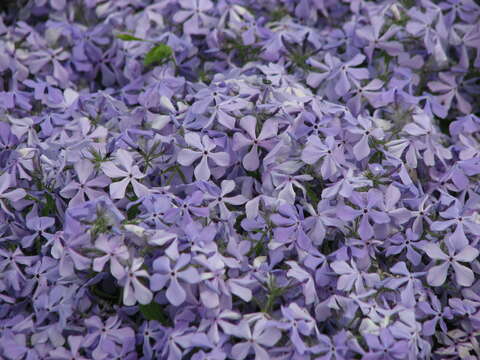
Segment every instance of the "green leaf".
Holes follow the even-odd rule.
[[[54,198],[51,194],[47,193],[44,196],[45,200],[46,198],[46,203],[40,212],[42,216],[54,216],[56,213],[56,203]]]
[[[141,213],[140,209],[139,208],[141,204],[142,203],[138,203],[130,207],[127,211],[127,219],[130,220],[135,219],[137,215]]]
[[[164,311],[161,305],[154,301],[153,300],[150,304],[144,305],[140,304],[139,307],[140,312],[141,312],[145,319],[150,320],[156,320],[160,322],[161,324],[166,325],[170,322]]]
[[[108,233],[112,230],[112,226],[109,219],[106,215],[99,212],[97,212],[97,217],[94,222],[93,222],[91,227],[91,231],[93,235],[96,235],[104,233]]]
[[[319,185],[317,188],[317,191],[315,191],[315,187],[314,187],[309,184],[305,184],[306,192],[306,193],[310,200],[313,206],[316,207],[319,201],[319,195],[321,198],[321,193],[322,189]],[[317,193],[318,191],[318,195]]]
[[[144,41],[144,39],[139,38],[129,34],[117,34],[116,37],[124,41]]]
[[[144,65],[147,66],[157,63],[161,64],[167,61],[172,57],[173,53],[173,51],[171,47],[167,45],[162,43],[152,48],[146,55],[144,59]]]

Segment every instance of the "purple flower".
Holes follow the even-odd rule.
[[[162,335],[162,328],[160,324],[156,321],[152,320],[153,321],[144,321],[142,325],[137,333],[137,338],[140,338],[140,342],[143,344],[142,349],[143,353],[146,358],[152,358],[154,354],[154,350],[152,345],[160,342]]]
[[[273,346],[281,339],[281,332],[276,328],[268,324],[268,322],[261,318],[254,322],[253,328],[252,330],[250,323],[245,320],[240,322],[237,326],[233,328],[233,335],[246,341],[237,343],[232,347],[231,356],[236,359],[242,360],[248,356],[253,351],[256,359],[270,359],[268,352],[264,349]]]
[[[308,346],[302,338],[302,335],[308,337],[313,333],[315,326],[315,320],[303,309],[295,303],[291,303],[288,307],[282,307],[283,321],[278,323],[278,327],[283,330],[288,330],[290,335],[290,340],[294,346],[298,353],[302,355],[308,351]]]
[[[336,72],[336,80],[335,91],[338,96],[344,96],[351,88],[351,79],[358,80],[363,80],[368,78],[369,74],[368,70],[365,68],[358,68],[356,67],[364,62],[366,56],[358,54],[350,60],[342,64],[339,64],[339,67]]]
[[[398,277],[387,279],[386,285],[388,288],[395,289],[400,291],[400,297],[402,304],[408,307],[414,307],[416,303],[416,298],[415,296],[417,292],[422,289],[422,283],[418,278],[424,275],[426,273],[412,273],[408,270],[407,265],[403,262],[397,262],[389,271]]]
[[[220,218],[225,220],[229,218],[232,212],[228,209],[227,205],[241,205],[248,201],[248,199],[242,195],[226,196],[227,195],[235,190],[235,181],[231,180],[222,180],[221,185],[220,191],[215,194],[206,193],[205,198],[206,200],[210,200],[209,207],[211,208],[218,207],[220,214]]]
[[[208,27],[213,24],[214,18],[208,15],[207,12],[213,8],[213,3],[209,0],[180,0],[179,2],[183,9],[175,13],[173,20],[178,23],[183,23],[183,28],[185,33],[198,35],[200,34],[204,34],[208,31]]]
[[[433,204],[426,205],[429,199],[429,196],[425,196],[420,200],[419,198],[418,205],[418,210],[412,211],[412,216],[413,214],[414,220],[412,226],[413,232],[420,235],[423,231],[424,224],[423,226],[424,220],[430,226],[431,222],[432,222],[428,216],[432,209]]]
[[[31,53],[29,61],[28,60],[31,73],[37,73],[41,70],[50,63],[53,69],[52,76],[57,80],[59,84],[63,85],[67,83],[69,78],[69,74],[67,70],[61,63],[69,58],[69,54],[61,48],[53,49],[45,49],[36,51]]]
[[[128,344],[132,345],[132,341],[134,338],[134,331],[129,327],[122,327],[121,319],[117,316],[110,317],[104,322],[97,316],[88,317],[84,322],[88,330],[88,333],[83,340],[83,346],[87,348],[90,347],[94,347],[92,354],[94,359],[104,359],[109,354],[122,344]]]
[[[278,192],[278,198],[290,204],[295,204],[296,194],[294,190],[294,186],[302,191],[304,198],[306,194],[306,190],[301,182],[305,181],[309,181],[313,179],[310,175],[292,175],[288,173],[286,175],[284,172],[278,171],[276,169],[271,171],[272,183],[275,187],[275,191]]]
[[[368,42],[365,52],[371,61],[374,49],[380,49],[385,50],[388,54],[393,56],[398,55],[403,52],[403,45],[398,41],[389,40],[398,33],[400,29],[396,26],[391,26],[381,36],[380,34],[385,22],[383,16],[372,16],[370,19],[371,25],[361,28],[356,31],[357,35]]]
[[[222,297],[233,294],[246,302],[250,302],[253,296],[250,287],[254,281],[248,274],[244,276],[230,279],[226,278],[227,265],[233,268],[238,268],[239,266],[234,259],[223,257],[217,252],[207,258],[206,255],[200,254],[196,256],[196,261],[207,270],[202,273],[202,281],[200,284],[200,299],[206,308],[214,308],[218,306]]]
[[[110,262],[110,272],[117,280],[121,280],[126,274],[125,268],[122,263],[126,262],[129,258],[128,248],[124,245],[120,239],[116,237],[109,238],[104,235],[98,237],[95,243],[95,248],[106,254],[96,258],[93,261],[93,270],[97,272],[101,272],[107,262]]]
[[[353,203],[359,207],[359,209],[354,209],[348,206],[343,206],[339,207],[338,214],[341,219],[350,220],[356,219],[357,217],[362,216],[358,228],[358,232],[361,238],[364,240],[370,239],[374,234],[374,229],[369,220],[371,220],[377,224],[385,224],[391,221],[387,213],[381,210],[383,207],[383,197],[377,189],[371,189],[366,193],[368,194],[355,192],[350,199]]]
[[[197,150],[183,149],[178,153],[177,160],[182,166],[189,166],[198,159],[201,158],[200,163],[196,166],[194,171],[195,177],[198,180],[208,181],[210,179],[211,173],[208,163],[209,159],[219,166],[224,167],[228,166],[230,162],[230,158],[227,152],[213,152],[216,146],[216,145],[206,134],[202,137],[196,133],[190,132],[185,135],[185,140],[187,144]]]
[[[344,154],[338,146],[333,137],[327,137],[324,144],[318,136],[313,135],[308,138],[306,146],[302,153],[302,161],[308,164],[313,164],[322,159],[322,163],[320,169],[321,174],[324,179],[333,179],[337,174],[345,161]]]
[[[310,273],[294,261],[287,261],[286,263],[290,268],[287,273],[287,277],[295,279],[301,284],[305,301],[307,305],[314,303],[318,297],[317,292],[315,286],[315,280],[311,273]]]
[[[380,140],[384,137],[384,133],[381,128],[375,128],[371,120],[370,119],[359,116],[358,121],[358,127],[351,127],[348,131],[354,134],[361,135],[361,137],[355,145],[354,144],[353,150],[355,158],[360,161],[369,155],[371,150],[369,144],[369,140],[372,138]]]
[[[9,287],[11,286],[15,291],[20,291],[20,286],[25,282],[25,276],[23,272],[22,265],[31,266],[36,258],[29,256],[25,256],[20,249],[17,248],[15,251],[7,251],[0,249],[0,270],[6,276],[1,282]]]
[[[248,137],[242,133],[238,132],[235,133],[233,139],[233,147],[235,151],[241,150],[245,147],[251,147],[249,152],[243,157],[242,163],[245,169],[249,171],[254,171],[258,169],[260,163],[258,151],[258,146],[270,150],[273,144],[273,139],[276,135],[278,130],[278,126],[275,120],[268,120],[264,123],[259,135],[256,135],[256,130],[257,122],[255,117],[251,116],[245,116],[240,121],[240,127],[247,133]]]
[[[433,286],[441,286],[446,280],[448,274],[448,270],[452,267],[455,273],[455,280],[458,285],[467,287],[472,285],[475,279],[474,273],[467,267],[460,263],[464,263],[471,262],[476,259],[480,252],[475,248],[469,245],[467,245],[460,249],[456,249],[451,238],[444,241],[448,252],[448,256],[437,244],[430,242],[424,245],[423,249],[430,258],[441,262],[440,264],[432,267],[428,270],[427,279],[428,283]]]
[[[213,344],[218,344],[221,339],[222,331],[227,334],[233,334],[235,330],[234,329],[237,325],[232,323],[232,321],[241,319],[241,315],[237,313],[230,310],[224,310],[220,312],[218,310],[210,311],[206,318],[203,318],[199,327],[202,331],[206,331],[208,327],[207,335]]]
[[[209,211],[208,207],[202,207],[201,204],[202,204],[204,195],[201,191],[195,191],[184,199],[177,199],[177,207],[173,207],[166,211],[164,219],[168,222],[173,222],[180,218],[183,223],[189,223],[192,221],[192,217],[206,217],[209,215]]]
[[[372,360],[377,359],[400,358],[404,356],[405,349],[407,345],[406,341],[400,340],[395,339],[391,333],[388,328],[382,328],[380,332],[379,336],[368,334],[365,337],[369,348],[369,352],[362,357],[365,359]]]
[[[291,205],[287,204],[279,206],[278,214],[272,214],[270,218],[273,223],[278,226],[274,230],[274,238],[269,246],[271,249],[275,249],[283,245],[287,245],[291,243],[298,245],[301,248],[307,251],[312,248],[311,241],[306,233],[307,229],[306,228],[305,221],[302,210]]]
[[[57,236],[52,239],[53,244],[51,248],[51,254],[53,258],[59,260],[59,271],[61,276],[70,276],[75,273],[75,269],[80,270],[85,270],[89,268],[91,264],[91,259],[88,258],[80,253],[78,249],[85,245],[88,239],[88,233],[82,236],[76,234],[71,236]]]
[[[379,90],[385,85],[382,81],[378,79],[374,79],[367,83],[363,85],[359,82],[355,80],[351,80],[356,88],[352,94],[353,96],[347,101],[347,105],[352,112],[352,113],[358,115],[361,111],[362,105],[362,101],[366,99],[374,108],[380,108],[384,104],[383,93]]]
[[[163,341],[156,344],[156,347],[158,347],[163,358],[174,360],[180,360],[184,358],[183,354],[186,353],[195,348],[211,348],[213,347],[205,333],[194,332],[192,328],[187,328],[184,326],[180,325],[173,328],[166,329],[164,336]],[[182,348],[186,350],[182,352]]]
[[[9,173],[5,173],[0,176],[0,207],[3,211],[9,215],[13,216],[13,213],[11,213],[7,206],[6,199],[12,202],[16,202],[25,197],[26,193],[24,189],[18,188],[13,190],[7,191],[12,185],[12,179]]]
[[[149,193],[148,188],[137,180],[144,178],[145,176],[140,170],[138,166],[133,164],[134,159],[130,153],[122,149],[119,149],[116,154],[116,159],[123,169],[120,168],[111,161],[103,163],[101,167],[103,172],[110,178],[121,178],[121,181],[112,182],[110,185],[110,196],[114,199],[121,199],[125,197],[125,193],[128,185],[131,184],[135,193],[139,198]]]
[[[26,224],[29,230],[35,231],[30,235],[24,236],[21,242],[22,247],[28,247],[32,246],[33,241],[39,237],[44,237],[50,240],[53,238],[53,234],[48,233],[47,229],[54,225],[55,219],[50,217],[39,217],[36,210],[35,205],[32,211],[26,216],[27,220]]]
[[[104,192],[95,189],[98,188],[103,188],[110,185],[111,181],[107,176],[101,175],[96,177],[92,176],[94,173],[94,167],[89,160],[81,160],[74,163],[74,168],[79,180],[78,182],[74,181],[74,180],[67,184],[60,192],[63,197],[71,198],[70,203],[72,207],[86,201],[85,195],[91,200],[104,195]]]
[[[455,224],[456,226],[451,238],[454,243],[455,247],[461,248],[469,244],[469,241],[466,236],[465,232],[465,228],[475,235],[480,235],[480,226],[476,220],[475,215],[467,208],[462,206],[461,201],[455,200],[450,208],[438,213],[447,220],[440,221],[440,220],[432,222],[430,226],[433,231],[443,231]]]
[[[321,334],[317,334],[316,337],[318,340],[318,344],[314,346],[313,352],[320,355],[322,360],[329,360],[339,358],[347,358],[350,348],[349,343],[350,341],[349,337],[351,336],[344,330],[342,330],[337,333],[331,338],[326,335]]]
[[[422,313],[426,316],[434,316],[433,318],[428,320],[423,323],[423,333],[428,336],[435,334],[435,328],[439,322],[441,328],[443,332],[447,332],[447,326],[445,322],[445,319],[449,320],[453,318],[451,310],[448,306],[442,307],[442,305],[436,296],[432,295],[431,297],[432,306],[427,302],[419,302],[418,306]]]
[[[319,70],[323,70],[320,72],[314,72],[309,74],[307,78],[307,84],[312,87],[317,88],[324,80],[329,80],[329,86],[332,82],[331,79],[334,78],[336,69],[341,65],[341,61],[337,57],[333,56],[329,53],[327,53],[324,59],[324,63],[319,62],[313,58],[308,59],[308,63],[313,67]]]
[[[365,292],[367,288],[373,287],[377,284],[380,279],[378,274],[369,273],[359,270],[354,262],[350,262],[350,264],[344,261],[335,261],[330,265],[336,274],[341,275],[338,279],[337,286],[338,289],[344,291],[351,291],[353,287],[355,287],[355,291],[359,293]]]
[[[49,352],[49,354],[52,359],[65,360],[77,359],[82,360],[86,360],[87,358],[80,355],[80,350],[83,339],[83,336],[74,336],[72,335],[68,337],[68,350],[64,347],[59,347]]]
[[[0,359],[164,359],[168,360],[283,359],[479,359],[480,307],[480,184],[480,134],[478,69],[480,65],[480,6],[469,0],[376,1],[290,0],[249,1],[175,0],[161,1],[131,0],[31,0],[21,7],[13,0],[0,5]]]
[[[165,216],[173,207],[171,199],[166,196],[156,194],[152,196],[146,196],[141,202],[141,206],[145,208],[145,212],[139,215],[143,222],[158,229],[164,227],[163,222],[166,221]]]
[[[404,236],[400,233],[396,234],[390,238],[390,243],[386,250],[386,255],[388,256],[400,254],[404,250],[406,250],[406,256],[409,261],[414,265],[419,265],[421,261],[421,255],[418,250],[422,249],[426,242],[426,241],[420,239],[420,235],[415,233],[410,229],[406,229],[406,236]]]
[[[423,37],[425,47],[429,53],[433,53],[435,45],[435,39],[438,37],[437,30],[445,31],[442,17],[438,16],[440,12],[438,9],[433,10],[428,8],[426,12],[421,11],[415,7],[407,11],[410,18],[406,26],[406,30],[411,34],[418,37]]]
[[[446,73],[442,72],[438,74],[441,81],[432,81],[427,84],[430,90],[436,93],[441,93],[437,97],[437,99],[442,106],[446,108],[447,112],[449,110],[452,104],[453,99],[455,99],[457,103],[457,107],[463,114],[467,114],[471,113],[472,109],[471,105],[462,95],[459,91],[455,75],[451,73]]]
[[[141,258],[134,258],[130,267],[126,272],[123,281],[122,279],[123,291],[123,301],[125,305],[130,306],[135,305],[137,301],[141,304],[148,304],[153,300],[153,295],[151,291],[141,282],[139,278],[149,278],[148,272],[142,269],[143,261]]]
[[[326,199],[330,199],[334,198],[338,195],[344,198],[350,198],[350,197],[355,189],[358,188],[367,186],[372,187],[372,181],[362,177],[357,177],[353,175],[353,168],[348,168],[342,179],[337,180],[332,186],[325,188],[322,192],[322,197]]]
[[[472,138],[459,133],[459,140],[461,141],[463,149],[460,151],[459,156],[460,159],[463,160],[471,159],[480,157],[480,148],[478,142],[477,142]]]
[[[190,256],[186,254],[176,254],[174,260],[176,264],[172,267],[170,259],[165,256],[158,258],[154,261],[153,266],[155,273],[151,278],[151,282],[150,286],[153,291],[158,291],[163,289],[168,283],[168,287],[165,294],[168,300],[172,305],[177,306],[181,305],[186,299],[187,294],[181,284],[182,281],[188,284],[194,284],[200,282],[200,277],[195,267],[188,266],[191,260]]]

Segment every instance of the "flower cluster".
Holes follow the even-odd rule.
[[[480,32],[480,5],[473,0],[342,0],[25,0],[0,3],[0,358],[9,360],[64,359],[165,359],[170,360],[285,359],[480,359],[480,116]]]

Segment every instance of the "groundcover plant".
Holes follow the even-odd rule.
[[[9,360],[68,359],[266,360],[335,359],[480,359],[480,309],[480,4],[472,0],[374,0],[3,0],[0,5],[0,358]]]

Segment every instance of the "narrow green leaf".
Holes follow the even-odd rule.
[[[144,59],[144,65],[147,66],[158,63],[161,64],[167,61],[172,57],[173,53],[173,51],[171,47],[165,44],[158,44],[158,45],[152,48],[146,55]]]
[[[124,41],[144,41],[144,39],[139,38],[129,34],[117,34],[116,37]]]

